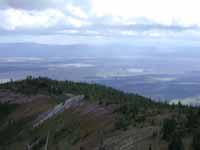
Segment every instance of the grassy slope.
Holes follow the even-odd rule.
[[[185,124],[185,119],[189,111],[193,109],[196,113],[196,109],[176,106],[169,106],[166,104],[156,103],[147,98],[133,94],[127,94],[108,87],[94,84],[77,83],[66,81],[57,81],[46,78],[39,78],[35,79],[29,78],[21,81],[7,83],[0,85],[0,89],[6,89],[12,92],[27,95],[33,99],[33,101],[18,105],[1,104],[0,107],[4,109],[0,109],[1,118],[2,125],[0,125],[0,149],[19,150],[26,149],[26,145],[40,139],[45,139],[49,134],[49,150],[62,150],[67,149],[78,150],[82,147],[88,150],[94,149],[103,142],[107,147],[112,148],[119,149],[120,147],[125,150],[132,149],[148,149],[150,144],[155,149],[167,149],[167,142],[161,140],[161,136],[160,131],[162,122],[164,118],[175,118],[180,129],[187,128],[180,125]],[[46,111],[67,98],[68,93],[75,95],[82,94],[86,96],[84,104],[75,108],[71,108],[63,113],[48,120],[36,129],[32,129],[31,124],[38,115]],[[188,132],[188,128],[183,131],[183,139],[186,147],[189,147],[193,131]],[[36,150],[42,149],[45,143],[41,143],[35,147]]]

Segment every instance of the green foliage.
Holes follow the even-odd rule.
[[[69,126],[65,128],[61,128],[59,131],[58,130],[55,134],[53,138],[55,139],[53,139],[55,143],[60,143],[58,142],[64,139],[67,139],[68,143],[72,145],[76,143],[80,140],[80,126],[76,124],[72,123],[74,124],[67,125]]]
[[[1,121],[6,118],[9,114],[15,110],[17,106],[16,104],[12,104],[4,103],[5,104],[0,103],[0,121]]]
[[[180,115],[183,111],[184,106],[182,105],[181,101],[179,101],[177,106],[178,108],[178,112]]]
[[[57,81],[42,77],[34,78],[30,76],[27,79],[19,81],[11,82],[0,85],[0,88],[8,89],[15,92],[20,93],[27,95],[41,94],[45,94],[57,97],[60,97],[59,99],[63,99],[59,96],[64,94],[66,93],[70,93],[76,95],[81,94],[85,95],[85,99],[91,102],[97,102],[98,104],[105,105],[117,105],[115,112],[119,113],[119,114],[125,116],[122,118],[128,118],[128,119],[125,124],[130,124],[133,119],[137,116],[138,112],[141,112],[146,110],[152,107],[154,107],[159,103],[153,102],[147,98],[140,96],[136,94],[128,94],[121,91],[116,90],[110,87],[108,87],[101,85],[95,84],[79,83],[68,81]],[[119,119],[119,122],[126,122],[124,121],[120,121],[123,119]]]
[[[187,117],[186,126],[189,130],[190,131],[195,131],[195,129],[197,129],[200,125],[200,116],[198,112],[199,111],[197,111],[194,109],[189,109],[191,110],[187,113]]]
[[[200,150],[200,131],[196,133],[195,134],[192,141],[192,146],[193,150]]]
[[[118,115],[115,123],[115,128],[117,129],[121,129],[119,130],[123,129],[121,130],[126,130],[130,124],[130,120],[132,119],[130,119],[124,115],[119,115],[119,117]]]
[[[168,149],[169,150],[184,150],[184,146],[182,140],[180,136],[176,134],[173,134],[173,135],[169,144]]]
[[[10,142],[16,139],[19,132],[26,127],[27,120],[24,120],[20,121],[16,121],[18,122],[13,121],[8,123],[8,124],[4,130],[0,130],[0,145],[9,145],[9,141]]]
[[[87,131],[90,132],[92,131],[92,127],[89,127],[93,125],[92,121],[88,120],[90,122],[85,121],[79,113],[80,112],[68,111],[64,111],[63,113],[53,117],[49,119],[42,124],[38,128],[34,128],[30,134],[29,136],[34,137],[47,137],[48,134],[49,136],[49,140],[48,149],[51,150],[59,149],[60,150],[70,150],[72,146],[81,140],[83,140]]]
[[[28,77],[26,78],[28,79],[19,81],[11,82],[3,84],[0,85],[0,88],[5,89],[5,88],[15,92],[24,94],[29,95],[33,95],[38,93],[42,94],[53,95],[59,95],[63,93],[69,93],[77,95],[78,94],[83,94],[85,95],[87,100],[92,101],[99,102],[99,103],[107,105],[112,104],[118,104],[122,103],[122,104],[126,103],[127,104],[134,100],[135,104],[139,104],[142,106],[148,106],[154,104],[150,99],[140,96],[136,94],[128,94],[121,91],[116,90],[110,87],[108,87],[101,85],[95,84],[79,83],[68,81],[60,81],[52,80],[48,78],[44,77],[32,78],[34,77]]]
[[[44,147],[44,146],[46,142],[46,137],[44,137],[37,139],[38,141],[38,143],[33,146],[32,149],[33,150],[39,150]]]
[[[176,129],[176,121],[173,119],[165,119],[163,122],[162,130],[163,138],[163,139],[168,140],[169,140],[175,131]]]
[[[154,102],[149,99],[136,94],[130,94],[122,92],[106,86],[95,84],[79,83],[68,81],[57,81],[42,77],[36,78],[30,76],[24,80],[6,83],[0,85],[0,89],[7,89],[17,93],[21,93],[27,95],[43,94],[46,95],[51,96],[59,102],[62,102],[67,99],[69,94],[75,95],[84,94],[86,101],[105,106],[110,105],[114,110],[114,116],[116,116],[115,129],[125,130],[128,129],[129,125],[133,124],[138,125],[146,125],[144,120],[148,120],[150,115],[158,114],[162,115],[163,112],[173,111],[177,114],[179,114],[180,120],[166,119],[163,122],[162,129],[163,139],[170,141],[169,150],[183,150],[183,144],[180,136],[174,135],[180,128],[182,129],[181,123],[186,120],[186,126],[190,129],[196,129],[199,125],[200,112],[193,108],[189,108],[184,106],[180,103],[171,107],[166,103],[160,103]],[[21,121],[17,122],[10,122],[6,128],[0,132],[0,145],[8,145],[17,139],[14,135],[18,136],[19,132],[22,133],[21,138],[30,142],[33,137],[46,137],[48,131],[50,131],[49,145],[50,149],[70,149],[71,146],[81,141],[90,134],[95,131],[97,124],[90,122],[83,124],[84,121],[80,115],[67,112],[59,115],[48,120],[38,128],[30,131],[30,133],[23,132],[25,127],[26,123]],[[16,105],[6,104],[0,104],[0,118],[7,116],[16,109]],[[195,135],[193,139],[193,146],[194,150],[199,150],[199,135]],[[35,149],[40,149],[44,144],[44,139],[43,139]],[[150,121],[152,126],[158,125],[155,122],[157,118],[154,118]],[[156,131],[152,136],[153,138],[158,137]],[[151,144],[148,149],[152,149]],[[174,109],[167,109],[172,108]]]
[[[152,145],[150,144],[148,149],[151,150],[152,150]]]

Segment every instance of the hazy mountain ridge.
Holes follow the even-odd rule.
[[[126,57],[134,56],[163,57],[169,56],[172,57],[186,57],[184,58],[196,57],[200,56],[200,54],[198,50],[200,47],[199,45],[193,46],[190,45],[186,46],[182,46],[171,44],[159,46],[159,42],[151,45],[145,46],[145,44],[137,43],[131,45],[125,44],[119,44],[113,43],[115,44],[96,45],[82,44],[54,45],[43,44],[33,43],[1,43],[0,46],[0,51],[1,57],[56,57],[66,56],[71,57],[119,57],[128,56]],[[190,51],[186,51],[186,49],[188,50]]]

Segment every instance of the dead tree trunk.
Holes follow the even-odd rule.
[[[45,148],[44,150],[48,150],[48,145],[50,132],[49,131],[46,139]]]

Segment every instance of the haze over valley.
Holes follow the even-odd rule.
[[[150,46],[140,45],[121,45],[115,44],[111,45],[52,45],[28,43],[0,44],[0,76],[1,82],[10,81],[10,79],[16,80],[25,78],[27,75],[38,76],[46,76],[54,79],[63,80],[81,81],[86,82],[98,83],[116,88],[126,92],[137,93],[154,99],[158,101],[166,101],[177,102],[181,100],[186,104],[199,104],[200,82],[199,76],[200,72],[200,62],[199,58],[200,54],[198,45],[194,46],[188,45],[183,47],[175,45],[155,45],[156,42]]]

